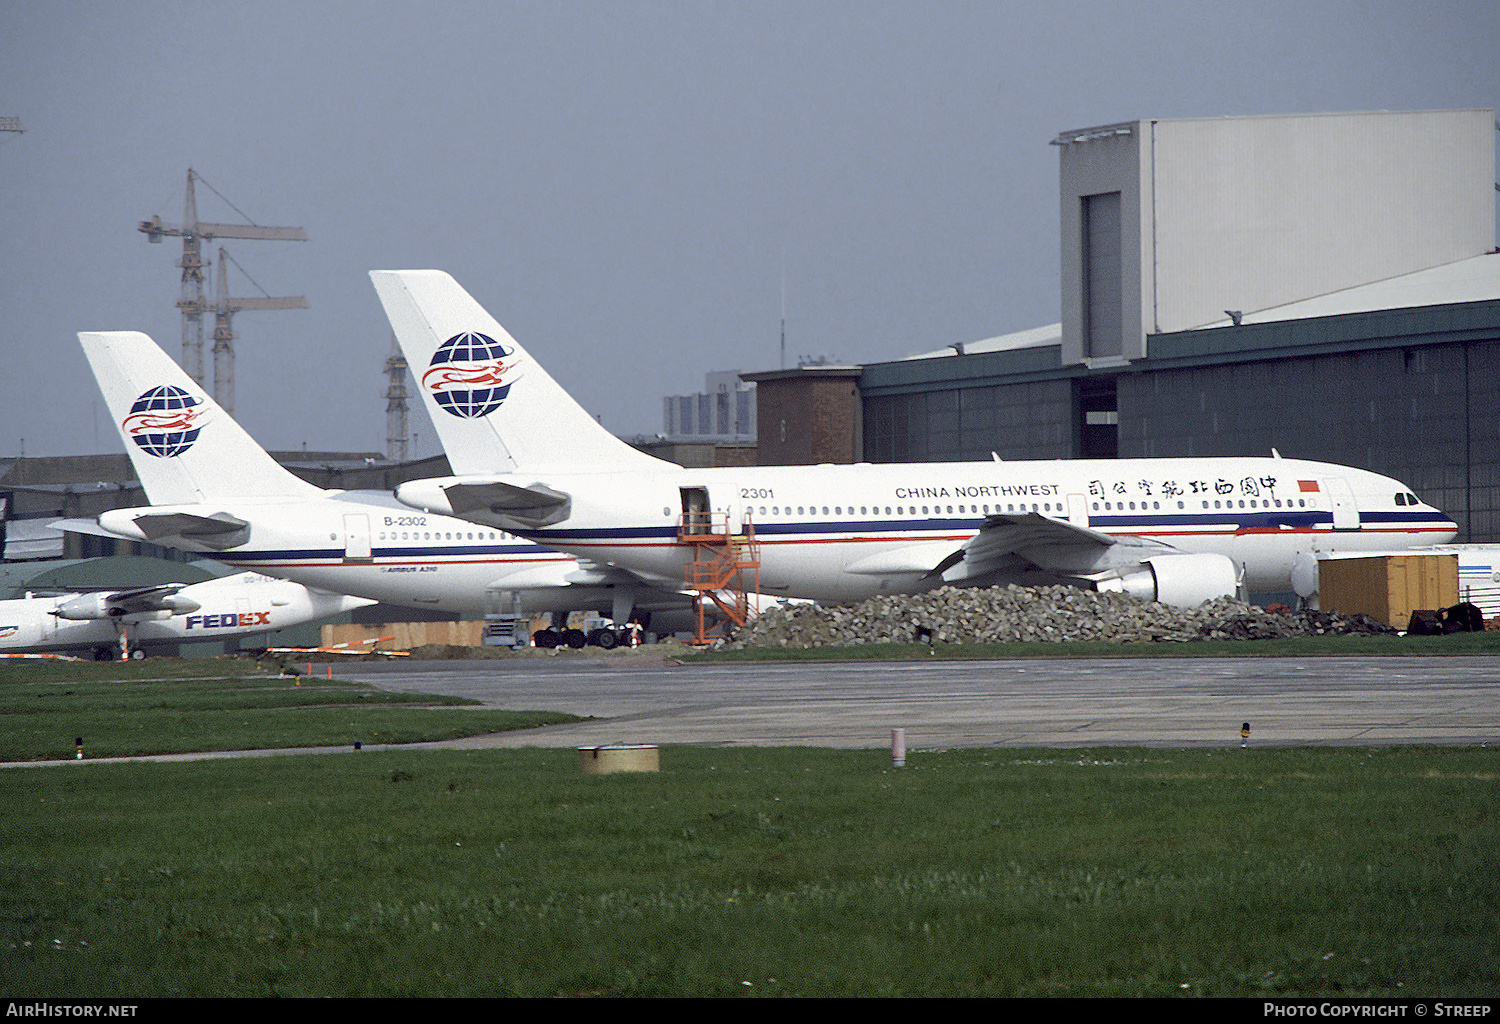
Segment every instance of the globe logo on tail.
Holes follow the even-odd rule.
[[[161,385],[145,392],[134,402],[129,413],[122,423],[122,429],[143,451],[155,457],[166,458],[179,456],[191,448],[204,425],[205,409],[202,400],[175,386]]]
[[[485,334],[466,332],[448,339],[435,352],[429,369],[422,376],[422,386],[432,392],[436,403],[454,417],[469,419],[481,418],[496,410],[507,397],[513,382],[504,379],[516,365],[504,363],[513,352]]]

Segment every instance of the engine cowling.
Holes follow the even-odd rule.
[[[60,618],[77,621],[111,618],[112,611],[107,602],[107,595],[94,593],[81,595],[64,601],[56,607],[54,614]]]
[[[1098,591],[1128,593],[1141,598],[1179,607],[1191,608],[1218,597],[1237,595],[1240,579],[1237,565],[1230,558],[1215,554],[1158,555],[1130,568],[1123,568],[1096,580],[1095,586]]]
[[[176,614],[183,614],[201,609],[201,604],[193,599],[180,594],[167,594],[157,599],[160,608],[131,610],[111,603],[112,594],[105,593],[89,593],[68,599],[57,606],[53,613],[59,618],[78,621],[128,617],[133,621],[142,621],[169,618]]]

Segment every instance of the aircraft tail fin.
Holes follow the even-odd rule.
[[[322,492],[283,468],[255,441],[147,335],[137,332],[80,332],[79,338],[115,425],[150,502],[154,505],[192,504],[234,497],[276,498],[313,496]]]
[[[590,470],[624,470],[668,465],[617,439],[569,396],[504,328],[448,274],[437,270],[371,271],[371,278],[443,444],[453,472],[458,475],[551,469]]]

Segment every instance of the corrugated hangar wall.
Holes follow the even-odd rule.
[[[1120,457],[1224,456],[1268,453],[1273,447],[1283,455],[1357,466],[1400,479],[1459,523],[1461,542],[1500,543],[1500,389],[1500,335],[1491,338],[1433,345],[1413,336],[1409,345],[1161,368],[1118,376]],[[1268,329],[1290,329],[1291,325],[1263,325]]]

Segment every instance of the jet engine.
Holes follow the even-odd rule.
[[[128,615],[141,619],[159,619],[197,610],[202,606],[190,598],[175,594],[165,595],[155,599],[150,607],[125,607],[115,602],[119,594],[105,593],[89,593],[68,599],[57,606],[53,614],[60,618],[70,620],[90,620],[122,617]]]
[[[58,605],[54,613],[60,618],[71,620],[88,620],[108,618],[122,613],[122,609],[112,609],[109,604],[109,594],[95,593],[82,595],[70,599]]]
[[[1218,597],[1237,595],[1240,577],[1236,564],[1226,556],[1214,554],[1181,554],[1156,556],[1131,567],[1118,569],[1102,577],[1095,577],[1095,589],[1102,592],[1121,592],[1173,606],[1191,608]]]

